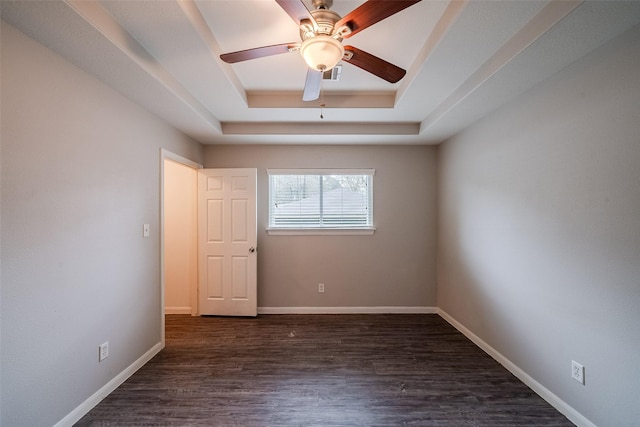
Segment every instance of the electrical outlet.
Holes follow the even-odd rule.
[[[320,293],[324,293],[325,291],[325,284],[323,283],[319,283],[318,286],[318,292]]]
[[[102,343],[104,344],[99,345],[99,362],[103,361],[105,359],[109,356],[109,342]]]
[[[585,370],[584,366],[575,361],[572,361],[571,368],[572,369],[571,374],[572,378],[583,385],[585,384]]]

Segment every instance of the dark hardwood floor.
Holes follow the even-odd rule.
[[[77,426],[454,426],[573,426],[567,419],[437,315],[262,315],[256,318],[229,318],[168,315],[166,321],[166,348],[78,422]]]

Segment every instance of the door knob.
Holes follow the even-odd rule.
[[[250,253],[253,253],[257,250],[253,247],[250,247],[249,250]]]

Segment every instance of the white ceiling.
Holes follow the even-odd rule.
[[[221,53],[274,44],[300,41],[297,24],[272,0],[89,1],[85,0],[48,1],[0,0],[3,19],[199,141],[208,144],[241,143],[392,144],[437,144],[622,32],[640,23],[640,1],[444,1],[424,0],[344,41],[407,70],[405,78],[393,85],[345,62],[340,81],[324,81],[322,100],[307,102],[301,100],[307,70],[301,56],[295,52],[228,65],[218,58]],[[364,1],[335,0],[332,9],[344,16]],[[324,119],[320,119],[320,103],[325,102]],[[311,0],[303,0],[310,10]]]

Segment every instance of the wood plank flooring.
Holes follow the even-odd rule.
[[[166,318],[166,348],[78,422],[77,426],[474,426],[573,426],[567,419],[437,315],[262,315],[256,318],[195,317],[169,314]]]

